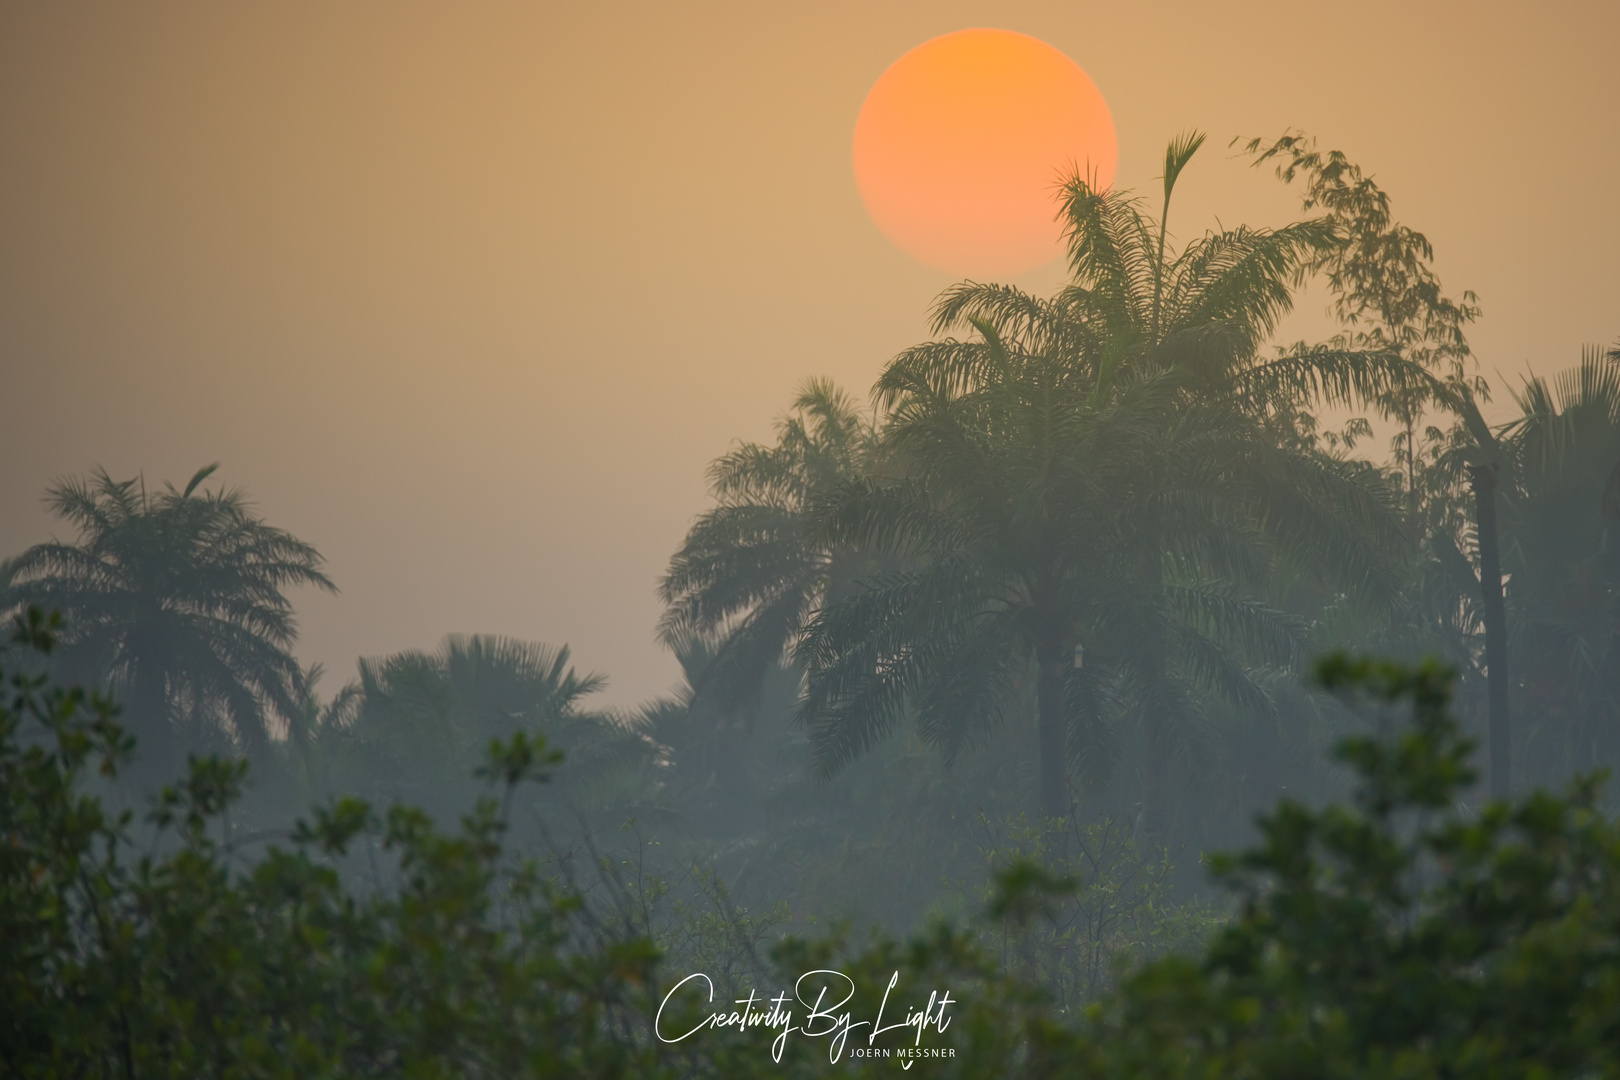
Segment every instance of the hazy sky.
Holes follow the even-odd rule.
[[[1208,130],[1211,143],[1181,180],[1172,231],[1289,219],[1294,196],[1226,151],[1229,138],[1304,128],[1375,172],[1404,220],[1432,238],[1447,288],[1477,290],[1486,313],[1471,337],[1487,371],[1554,370],[1574,362],[1581,344],[1620,339],[1620,96],[1613,65],[1620,6],[1609,2],[1195,2],[439,3],[0,3],[0,556],[53,533],[39,497],[51,479],[104,464],[115,476],[177,481],[218,459],[223,480],[248,489],[266,518],[318,546],[342,595],[298,595],[302,654],[349,678],[356,656],[434,644],[446,631],[495,632],[572,645],[579,663],[611,676],[610,700],[625,705],[667,689],[677,669],[654,643],[655,581],[705,499],[704,466],[736,439],[764,439],[805,376],[830,375],[863,397],[885,359],[924,337],[927,305],[950,278],[909,261],[869,224],[854,188],[848,151],[864,93],[893,59],[930,36],[981,24],[1035,34],[1078,60],[1108,98],[1119,133],[1119,185],[1151,188],[1166,139],[1187,126]],[[1308,298],[1295,330],[1321,327],[1321,297]],[[1021,283],[1047,289],[1055,269]]]

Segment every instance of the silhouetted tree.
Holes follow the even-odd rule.
[[[574,801],[576,810],[589,801],[602,802],[603,788],[651,755],[652,745],[640,736],[635,718],[581,708],[583,700],[606,685],[604,676],[575,672],[568,650],[503,637],[449,635],[436,651],[411,650],[361,662],[352,715],[339,715],[337,726],[319,732],[319,752],[326,760],[330,785],[345,793],[355,792],[380,800],[412,798],[446,821],[470,806],[475,789],[466,781],[490,742],[517,734],[540,735],[569,760],[568,780],[549,790]]]
[[[776,445],[742,444],[710,466],[710,486],[717,504],[693,525],[660,584],[659,596],[667,607],[659,631],[671,645],[696,638],[713,646],[694,682],[694,693],[711,700],[721,722],[745,723],[769,673],[789,655],[791,643],[809,616],[841,588],[847,588],[864,564],[858,552],[824,544],[809,529],[809,512],[815,502],[863,473],[871,466],[877,440],[873,425],[848,396],[825,380],[810,380],[794,404],[794,412],[779,422]]]
[[[201,488],[216,466],[200,469],[182,490],[166,484],[161,492],[149,493],[141,479],[114,481],[103,469],[53,486],[46,504],[79,532],[75,540],[38,544],[7,564],[6,607],[33,605],[60,611],[67,619],[59,660],[72,676],[114,686],[141,741],[146,779],[168,778],[180,754],[219,744],[260,753],[276,734],[276,718],[292,723],[300,713],[295,693],[300,671],[291,651],[297,628],[285,590],[304,584],[335,592],[315,548],[257,518],[240,490]]]
[[[1483,626],[1490,759],[1489,789],[1494,798],[1506,797],[1511,781],[1511,724],[1509,710],[1509,630],[1503,592],[1497,516],[1502,453],[1477,404],[1488,397],[1488,385],[1476,375],[1464,328],[1480,314],[1473,292],[1464,292],[1460,300],[1446,296],[1432,267],[1433,249],[1427,238],[1394,220],[1386,192],[1339,151],[1320,153],[1313,138],[1287,134],[1268,145],[1257,139],[1246,145],[1258,165],[1275,159],[1277,175],[1286,183],[1304,179],[1303,207],[1325,209],[1333,231],[1307,269],[1324,275],[1335,297],[1335,312],[1346,328],[1341,341],[1355,347],[1386,350],[1423,368],[1430,377],[1395,385],[1376,399],[1383,415],[1402,424],[1394,446],[1395,463],[1404,471],[1410,535],[1444,564],[1456,545],[1444,520],[1420,520],[1425,487],[1438,495],[1432,505],[1444,505],[1444,493],[1433,491],[1453,476],[1466,475],[1472,503],[1480,619]],[[1438,404],[1458,417],[1451,434],[1429,429],[1431,477],[1427,476],[1417,428],[1428,404]],[[1430,617],[1448,622],[1458,605],[1444,596]]]
[[[1444,382],[1484,398],[1488,387],[1476,374],[1464,328],[1480,315],[1475,294],[1466,290],[1458,300],[1446,295],[1433,268],[1433,248],[1426,236],[1393,219],[1389,197],[1373,179],[1338,151],[1320,152],[1314,139],[1302,134],[1285,134],[1269,144],[1257,138],[1245,146],[1257,166],[1275,160],[1277,176],[1285,183],[1303,182],[1303,209],[1324,211],[1329,233],[1317,246],[1305,269],[1325,278],[1334,296],[1334,311],[1345,330],[1338,344],[1352,349],[1388,353],[1414,363]],[[1415,541],[1423,539],[1416,517],[1422,493],[1421,419],[1437,393],[1433,380],[1403,379],[1385,388],[1375,399],[1381,414],[1401,425],[1392,448],[1395,463],[1405,475],[1408,516]]]
[[[1521,687],[1525,723],[1521,753],[1538,764],[1540,783],[1561,783],[1573,774],[1614,762],[1620,753],[1620,523],[1602,513],[1602,496],[1612,460],[1620,459],[1620,363],[1589,350],[1579,365],[1551,379],[1531,378],[1516,397],[1521,415],[1502,430],[1502,563],[1507,576],[1516,687]]]
[[[1242,592],[1277,551],[1329,573],[1352,588],[1389,587],[1394,579],[1380,556],[1396,532],[1377,492],[1321,456],[1298,452],[1276,429],[1304,400],[1366,398],[1409,376],[1408,365],[1383,353],[1301,348],[1263,359],[1259,346],[1291,303],[1290,285],[1330,233],[1321,222],[1212,234],[1170,252],[1165,227],[1122,192],[1099,193],[1077,177],[1064,190],[1073,283],[1048,301],[1006,286],[966,284],[947,292],[936,310],[936,330],[971,325],[979,339],[938,341],[902,353],[878,382],[888,448],[909,473],[904,483],[857,482],[827,516],[826,539],[907,559],[919,567],[889,576],[818,616],[801,649],[811,675],[804,717],[819,728],[818,749],[825,769],[858,755],[913,707],[924,735],[953,755],[970,729],[1000,720],[1024,661],[1036,664],[1043,814],[1062,813],[1068,705],[1101,692],[1093,673],[1113,669],[1142,724],[1154,831],[1162,831],[1171,745],[1198,711],[1191,686],[1217,688],[1250,706],[1266,709],[1266,697],[1224,644],[1240,644],[1261,662],[1285,662],[1292,652],[1281,616]],[[1178,176],[1203,139],[1195,136],[1173,142],[1166,152],[1165,210]]]

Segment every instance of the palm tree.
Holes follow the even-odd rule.
[[[1397,531],[1375,491],[1321,456],[1298,453],[1279,438],[1302,401],[1371,396],[1409,373],[1387,354],[1299,348],[1265,359],[1258,350],[1290,303],[1291,283],[1327,235],[1319,223],[1211,234],[1171,253],[1163,214],[1154,222],[1129,195],[1097,192],[1077,177],[1063,191],[1073,283],[1048,301],[1005,286],[966,284],[947,292],[936,309],[936,331],[969,325],[978,339],[938,341],[901,354],[878,381],[889,447],[910,472],[904,481],[851,483],[824,516],[824,541],[888,554],[911,564],[817,615],[799,647],[810,674],[803,718],[814,727],[824,770],[855,758],[908,713],[950,757],[970,732],[1005,715],[1025,663],[1036,665],[1042,812],[1052,818],[1062,813],[1067,730],[1112,690],[1130,699],[1145,731],[1149,810],[1161,832],[1168,796],[1165,768],[1176,736],[1184,749],[1199,690],[1217,689],[1251,707],[1268,707],[1242,659],[1286,664],[1295,654],[1287,620],[1242,590],[1277,556],[1304,565],[1318,551],[1352,587],[1388,587],[1393,579],[1379,557]],[[1196,135],[1173,142],[1165,154],[1165,211],[1177,178],[1203,139]]]
[[[1062,359],[1090,379],[1092,404],[1105,402],[1122,374],[1171,379],[1177,408],[1257,425],[1255,434],[1270,445],[1314,451],[1307,406],[1363,404],[1432,381],[1422,367],[1385,348],[1298,344],[1266,356],[1261,348],[1291,308],[1293,289],[1337,242],[1334,222],[1321,218],[1270,230],[1241,227],[1194,238],[1177,253],[1169,245],[1167,220],[1175,183],[1205,138],[1194,132],[1171,142],[1165,153],[1162,209],[1156,221],[1126,192],[1098,192],[1075,176],[1063,186],[1061,215],[1067,231],[1072,282],[1048,301],[1007,286],[967,283],[947,291],[935,309],[934,332],[971,327],[987,334],[985,345],[947,340],[905,354],[936,366],[947,385],[962,386],[987,346],[1015,337],[1028,352]],[[1394,537],[1374,495],[1345,468],[1330,468],[1323,454],[1303,453],[1276,460],[1298,474],[1273,492],[1292,503],[1270,505],[1267,514],[1292,516],[1299,527],[1314,520],[1315,534],[1299,540],[1343,568],[1341,577],[1393,591],[1395,580],[1369,578],[1381,564],[1363,543],[1345,543],[1342,519],[1324,511],[1337,500],[1385,541]]]
[[[666,796],[671,808],[703,834],[713,837],[734,838],[760,826],[771,804],[784,790],[795,789],[807,774],[803,732],[790,725],[799,695],[802,674],[784,658],[773,664],[763,680],[757,705],[743,720],[723,709],[715,694],[699,692],[719,645],[710,640],[683,634],[670,643],[685,680],[670,694],[645,703],[639,710],[639,721],[667,753],[669,766]]]
[[[219,742],[258,753],[276,736],[276,716],[289,723],[300,713],[294,690],[301,673],[291,651],[297,628],[285,589],[304,584],[335,592],[316,549],[255,517],[240,490],[201,488],[217,465],[199,470],[182,490],[166,484],[161,492],[149,493],[141,479],[114,481],[104,469],[53,486],[46,504],[79,531],[75,541],[38,544],[7,564],[6,607],[32,605],[61,611],[67,621],[62,660],[76,678],[110,684],[124,704],[151,777],[167,777],[179,752],[197,750]]]
[[[315,663],[301,669],[295,688],[297,712],[289,721],[288,732],[301,774],[300,778],[306,800],[325,793],[324,773],[327,763],[317,751],[317,742],[323,735],[346,728],[352,723],[360,702],[360,686],[353,682],[345,684],[330,700],[323,702],[317,689],[325,673],[323,664]]]
[[[1594,769],[1620,759],[1620,525],[1602,512],[1602,496],[1620,451],[1620,363],[1589,349],[1578,366],[1550,380],[1531,378],[1516,398],[1521,414],[1502,431],[1502,564],[1508,575],[1507,598],[1513,617],[1511,641],[1529,724],[1519,744],[1541,783],[1559,783],[1575,772]]]
[[[1511,791],[1512,736],[1509,703],[1508,625],[1503,585],[1498,512],[1503,453],[1499,440],[1482,416],[1469,385],[1459,382],[1443,383],[1435,382],[1434,398],[1447,406],[1460,420],[1448,456],[1461,462],[1467,476],[1474,509],[1474,539],[1479,561],[1478,583],[1485,643],[1484,652],[1487,689],[1488,792],[1491,798],[1506,799]]]
[[[443,817],[465,809],[475,791],[471,779],[490,741],[522,732],[543,735],[552,748],[564,751],[567,761],[547,789],[557,795],[589,801],[653,751],[633,718],[582,709],[583,701],[606,685],[604,676],[574,670],[569,650],[504,637],[449,635],[436,651],[409,650],[378,659],[361,659],[352,714],[338,716],[338,726],[319,732],[320,753],[330,760],[333,787],[358,792],[379,803],[402,800],[423,803]]]
[[[1606,501],[1620,468],[1610,472],[1607,462],[1620,456],[1620,358],[1611,352],[1607,364],[1594,348],[1583,355],[1581,363],[1552,382],[1532,377],[1516,400],[1522,415],[1497,431],[1487,424],[1467,383],[1434,380],[1431,397],[1459,418],[1448,451],[1437,456],[1435,472],[1466,476],[1473,506],[1473,542],[1480,566],[1450,575],[1477,596],[1468,617],[1482,636],[1487,695],[1488,794],[1499,799],[1510,795],[1515,740],[1509,706],[1509,686],[1519,685],[1541,719],[1538,732],[1521,741],[1558,744],[1557,753],[1538,747],[1542,761],[1558,760],[1543,780],[1561,780],[1576,769],[1596,766],[1605,721],[1620,702],[1620,683],[1611,687],[1607,673],[1620,656],[1613,623],[1620,611],[1607,602],[1620,577],[1613,555],[1620,539],[1603,520],[1614,515]],[[1448,536],[1439,535],[1432,546],[1457,561],[1465,558]],[[1510,651],[1530,667],[1526,675],[1514,678],[1509,665]],[[1457,610],[1455,588],[1436,607]]]
[[[1097,192],[1084,179],[1072,176],[1063,188],[1061,213],[1067,232],[1072,281],[1050,304],[1075,340],[1077,357],[1095,357],[1098,391],[1104,395],[1117,373],[1127,370],[1176,370],[1185,398],[1224,402],[1257,419],[1293,421],[1297,407],[1311,403],[1362,403],[1413,382],[1415,371],[1384,348],[1294,347],[1267,357],[1261,347],[1292,307],[1293,289],[1336,241],[1331,219],[1311,219],[1276,229],[1239,228],[1208,233],[1175,252],[1169,247],[1168,214],[1176,182],[1205,139],[1194,133],[1173,140],[1165,152],[1162,207],[1157,221],[1143,211],[1140,202],[1119,191]],[[1000,329],[1003,314],[1019,319],[1023,304],[1005,305],[1010,289],[967,284],[949,293],[937,312],[936,330],[968,317],[984,318]]]
[[[1069,729],[1097,727],[1102,698],[1128,688],[1149,722],[1189,710],[1191,683],[1217,684],[1249,705],[1265,708],[1265,697],[1209,631],[1217,623],[1251,645],[1256,659],[1287,663],[1294,649],[1285,620],[1197,574],[1217,548],[1234,565],[1259,558],[1245,525],[1221,511],[1175,532],[1171,551],[1187,558],[1167,579],[1141,577],[1138,508],[1151,484],[1201,488],[1196,449],[1208,451],[1216,441],[1184,430],[1166,437],[1167,377],[1126,385],[1105,407],[1089,406],[1091,386],[1074,367],[991,347],[994,357],[962,391],[928,396],[910,377],[935,373],[897,360],[879,385],[894,395],[890,439],[911,467],[905,480],[852,484],[823,519],[829,540],[890,554],[906,564],[816,615],[798,648],[810,676],[801,715],[810,726],[818,763],[829,773],[861,755],[908,716],[949,761],[990,734],[1016,710],[1030,665],[1035,673],[1040,811],[1048,819],[1064,815]],[[1169,752],[1162,732],[1150,752]]]
[[[747,716],[757,705],[765,678],[788,654],[791,643],[810,614],[854,579],[864,565],[858,552],[823,545],[809,531],[809,508],[820,498],[862,474],[872,465],[876,442],[874,427],[847,395],[823,379],[806,383],[789,414],[778,423],[776,445],[742,444],[710,466],[710,484],[717,505],[694,524],[660,584],[659,596],[667,608],[659,630],[667,645],[684,648],[701,639],[713,648],[695,682],[695,693],[711,700],[725,717]]]

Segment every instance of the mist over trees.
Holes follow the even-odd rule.
[[[938,297],[925,340],[886,363],[868,399],[808,379],[767,444],[739,443],[709,468],[710,496],[660,580],[660,638],[681,663],[683,684],[632,710],[592,708],[607,676],[579,668],[567,645],[476,635],[358,662],[352,678],[296,663],[295,590],[336,588],[316,547],[266,522],[207,466],[181,487],[95,473],[53,484],[46,503],[72,533],[0,562],[0,609],[18,623],[0,743],[6,787],[0,968],[12,971],[0,1060],[24,1076],[115,1066],[123,1075],[395,1074],[423,1061],[424,1075],[742,1075],[759,1063],[668,1048],[648,1035],[649,1001],[692,970],[739,994],[809,960],[959,977],[989,1018],[962,1023],[961,1075],[1039,1074],[1084,1066],[1102,1075],[1278,1075],[1333,1054],[1346,1075],[1383,1075],[1408,1052],[1442,1064],[1534,1058],[1611,1076],[1615,903],[1613,794],[1589,775],[1620,762],[1620,345],[1590,348],[1559,375],[1492,387],[1468,347],[1479,300],[1441,288],[1428,239],[1394,218],[1389,197],[1360,167],[1298,135],[1246,143],[1248,155],[1301,192],[1303,219],[1279,228],[1223,227],[1177,242],[1170,215],[1204,136],[1172,140],[1153,200],[1069,178],[1060,195],[1069,280],[1051,296],[965,281]],[[1327,342],[1274,340],[1305,283],[1326,285],[1342,330]],[[1565,1013],[1487,1031],[1535,994]],[[1567,934],[1562,969],[1535,949],[1554,926]],[[186,1019],[205,994],[222,1002],[219,1016]],[[1507,420],[1486,422],[1494,392],[1512,401]],[[73,1023],[99,1031],[79,1050],[65,1043]],[[117,986],[165,987],[133,1003]],[[204,911],[191,945],[174,928]]]
[[[181,490],[169,484],[150,494],[142,478],[115,481],[104,471],[58,483],[46,494],[49,509],[79,532],[74,542],[41,543],[4,564],[5,602],[13,610],[30,605],[62,613],[68,626],[57,660],[66,679],[105,686],[119,696],[128,722],[140,741],[144,776],[152,783],[174,776],[187,754],[241,750],[264,757],[281,728],[298,720],[297,691],[300,673],[291,651],[296,635],[292,607],[285,591],[304,584],[335,591],[316,548],[256,518],[240,490],[202,488],[217,466],[200,469]]]

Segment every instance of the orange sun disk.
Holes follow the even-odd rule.
[[[893,242],[924,264],[956,274],[987,278],[1034,270],[1061,254],[1061,227],[1055,220],[1058,177],[1077,170],[1092,176],[1099,189],[1112,184],[1117,153],[1114,124],[1101,92],[1075,61],[1038,39],[1010,31],[979,28],[947,34],[918,45],[888,68],[869,92],[856,124],[852,156],[859,193],[876,224]]]

